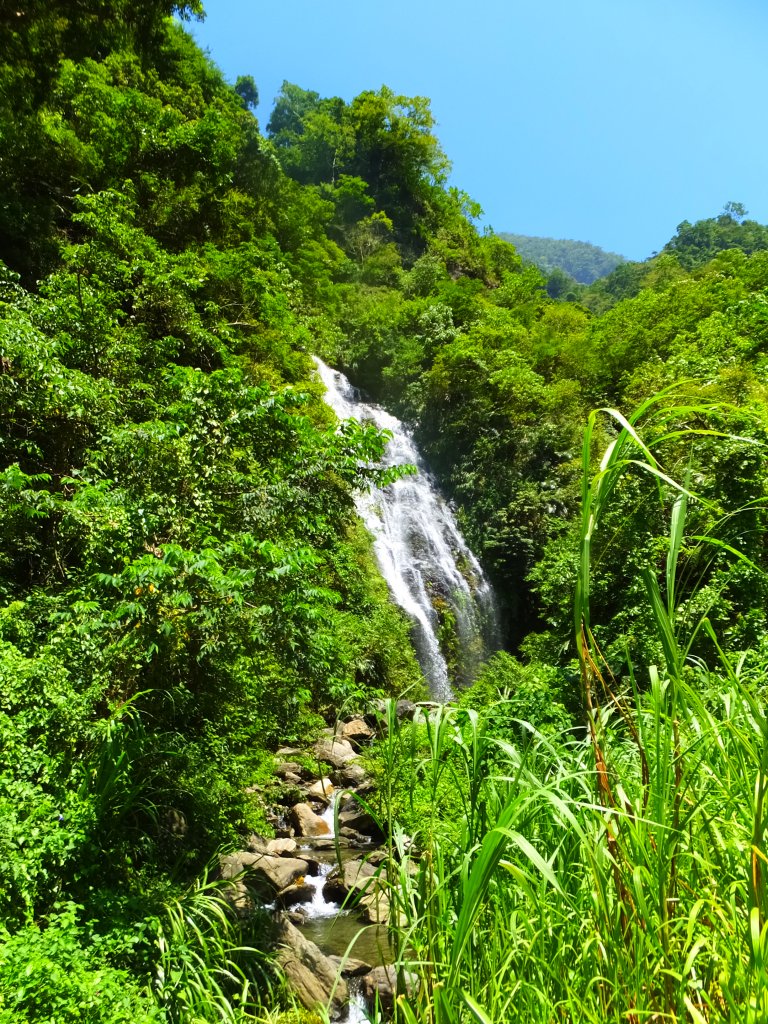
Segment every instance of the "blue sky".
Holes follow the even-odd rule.
[[[232,82],[240,74],[253,74],[262,97],[257,114],[264,127],[283,79],[347,101],[361,91],[386,85],[401,94],[429,96],[438,126],[436,131],[453,165],[452,182],[483,205],[485,222],[496,230],[582,239],[641,260],[668,241],[680,221],[716,215],[728,200],[744,203],[753,218],[768,224],[768,4],[763,0],[550,0],[464,0],[390,0],[386,3],[357,0],[258,2],[254,0],[206,0],[206,22],[191,25],[194,35]]]

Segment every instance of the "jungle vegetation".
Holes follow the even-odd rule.
[[[504,238],[477,230],[478,204],[448,183],[449,162],[436,137],[428,99],[373,88],[348,101],[286,83],[262,129],[256,81],[246,73],[232,87],[183,29],[199,3],[26,0],[0,11],[0,963],[0,1022],[242,1022],[280,1013],[286,998],[270,960],[269,921],[233,922],[208,873],[217,851],[254,830],[269,831],[264,811],[276,746],[309,735],[339,712],[422,687],[405,617],[392,605],[353,507],[354,490],[393,479],[377,467],[386,438],[363,424],[335,424],[312,373],[311,352],[323,356],[408,423],[499,593],[506,641],[456,707],[421,725],[391,727],[379,751],[381,812],[403,863],[401,958],[415,960],[420,987],[397,1005],[402,1021],[766,1020],[765,780],[766,776],[766,352],[768,348],[768,231],[731,203],[718,218],[682,226],[658,255],[562,297]]]

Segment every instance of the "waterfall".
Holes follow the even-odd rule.
[[[381,407],[365,401],[342,373],[334,370],[315,357],[318,373],[327,390],[326,401],[339,418],[370,422],[391,433],[383,461],[388,466],[411,464],[417,467],[417,475],[402,478],[384,489],[358,495],[355,507],[373,538],[377,561],[395,601],[413,620],[413,636],[418,658],[434,699],[444,702],[453,696],[448,666],[437,637],[441,619],[449,611],[458,641],[452,672],[455,683],[470,683],[488,645],[495,643],[496,615],[492,590],[479,564],[462,537],[451,511],[439,494],[404,424]]]

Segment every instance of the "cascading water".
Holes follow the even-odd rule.
[[[373,537],[378,564],[396,602],[404,609],[414,622],[414,640],[419,660],[434,699],[444,701],[452,697],[448,667],[438,639],[441,614],[449,610],[459,642],[455,677],[460,684],[470,682],[487,646],[495,642],[496,616],[492,590],[477,560],[467,546],[447,505],[440,497],[405,426],[381,407],[364,401],[345,376],[314,357],[318,372],[327,390],[326,401],[340,419],[352,418],[370,422],[392,434],[384,458],[384,465],[415,464],[418,474],[403,478],[386,488],[357,496],[356,509]]]

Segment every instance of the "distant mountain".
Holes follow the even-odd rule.
[[[523,259],[538,266],[546,275],[559,268],[581,284],[590,284],[594,281],[609,274],[619,265],[626,262],[624,257],[616,253],[608,252],[590,243],[574,240],[529,236],[500,232],[500,237],[513,244]]]

